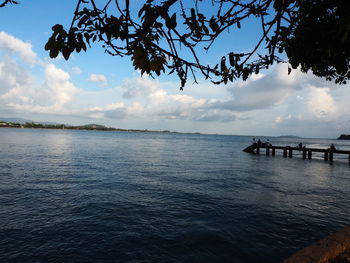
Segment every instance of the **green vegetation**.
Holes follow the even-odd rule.
[[[19,123],[10,122],[0,121],[0,127],[4,127],[17,128],[21,128],[22,125]]]
[[[144,129],[145,130],[137,129],[126,129],[107,127],[103,125],[94,124],[90,124],[78,126],[67,125],[63,124],[46,124],[31,122],[27,122],[23,124],[14,122],[10,122],[0,121],[0,128],[26,128],[47,129],[59,129],[80,130],[89,130],[108,131],[112,131],[133,132],[149,132],[170,133],[178,133],[176,132],[171,132],[167,130],[160,131]]]

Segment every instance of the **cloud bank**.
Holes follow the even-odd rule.
[[[25,62],[30,63],[35,63],[37,58],[36,54],[32,51],[32,45],[4,32],[0,32],[0,50],[1,50],[14,54],[18,54]]]
[[[324,129],[325,125],[336,127],[340,130],[350,129],[350,117],[348,111],[349,85],[339,86],[309,74],[304,74],[294,69],[291,74],[287,75],[287,65],[283,64],[278,65],[270,72],[253,76],[245,82],[238,81],[224,86],[215,86],[204,82],[197,86],[187,86],[184,92],[179,92],[177,83],[167,83],[148,78],[147,76],[126,78],[122,83],[113,87],[91,92],[83,89],[84,82],[74,82],[68,72],[52,63],[45,62],[34,53],[30,44],[4,32],[0,32],[0,109],[4,112],[20,114],[25,113],[41,113],[97,119],[96,122],[111,123],[123,121],[127,123],[143,123],[149,121],[162,127],[163,122],[176,122],[180,129],[191,123],[192,127],[196,125],[205,131],[228,133],[255,133],[259,131],[271,134],[278,134],[287,129],[288,134],[305,135],[308,131],[307,126],[311,124],[315,128]],[[91,73],[84,80],[97,83],[102,87],[111,86],[105,75]],[[83,73],[77,65],[68,70],[76,76]],[[39,77],[33,73],[33,68],[41,71],[43,75]]]
[[[0,32],[0,51],[10,54],[19,55],[24,65],[22,65],[15,60],[8,56],[1,57],[0,64],[0,94],[1,108],[8,110],[12,110],[19,113],[23,112],[60,113],[64,110],[64,106],[68,103],[72,101],[75,95],[79,93],[79,89],[70,81],[70,75],[53,64],[43,62],[38,60],[36,55],[32,50],[31,45],[20,40],[3,32]],[[28,67],[26,69],[25,64],[35,65],[35,67],[39,67],[44,73],[44,79],[41,83],[36,81]]]

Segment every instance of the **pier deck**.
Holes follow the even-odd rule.
[[[302,155],[303,159],[312,159],[312,154],[313,152],[324,153],[324,160],[327,161],[333,162],[334,156],[334,154],[338,154],[347,155],[349,164],[350,164],[350,151],[345,150],[329,149],[331,148],[325,149],[313,148],[301,147],[303,148],[298,147],[284,146],[275,146],[270,144],[264,143],[260,144],[254,143],[253,144],[249,146],[242,151],[255,154],[260,154],[261,150],[264,149],[266,150],[266,155],[269,156],[270,154],[275,157],[276,153],[276,150],[282,150],[283,152],[283,157],[286,158],[288,157],[291,158],[293,157],[293,151],[294,151],[302,152]]]

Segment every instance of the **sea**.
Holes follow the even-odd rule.
[[[350,224],[350,167],[347,156],[336,156],[332,164],[323,160],[321,155],[314,155],[312,160],[304,160],[301,153],[295,152],[292,158],[283,158],[282,152],[276,152],[276,156],[256,155],[241,151],[252,143],[252,136],[236,136],[145,132],[116,132],[69,130],[23,129],[0,128],[0,262],[171,262],[237,262],[248,263],[261,262],[276,263],[333,232]],[[350,141],[318,139],[275,137],[255,137],[276,145],[296,146],[301,142],[308,147],[327,148],[333,143],[339,149],[350,150]]]

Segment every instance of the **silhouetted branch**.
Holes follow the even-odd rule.
[[[50,57],[55,57],[61,52],[67,60],[72,52],[79,52],[95,42],[100,42],[107,53],[114,56],[130,56],[135,68],[143,73],[160,75],[166,71],[177,74],[181,82],[181,90],[185,85],[190,73],[195,82],[197,82],[196,74],[200,74],[216,84],[232,81],[238,78],[245,80],[252,74],[258,74],[261,69],[267,68],[274,63],[285,62],[275,53],[286,54],[292,68],[300,67],[304,73],[311,69],[317,76],[323,76],[338,83],[344,83],[349,79],[350,35],[349,31],[350,23],[344,1],[322,0],[316,1],[288,0],[252,0],[248,1],[232,0],[209,0],[197,1],[167,0],[163,1],[147,0],[138,11],[136,16],[130,9],[131,0],[106,0],[100,10],[95,1],[79,0],[68,32],[60,25],[53,26],[53,33],[45,47],[50,52]],[[249,52],[232,51],[220,58],[218,63],[211,65],[203,65],[197,49],[209,50],[221,35],[232,28],[241,30],[242,24],[248,19],[255,19],[261,26],[261,35]],[[201,6],[209,1],[217,12],[208,12]],[[14,1],[7,0],[3,5]],[[188,50],[184,53],[181,49]]]

